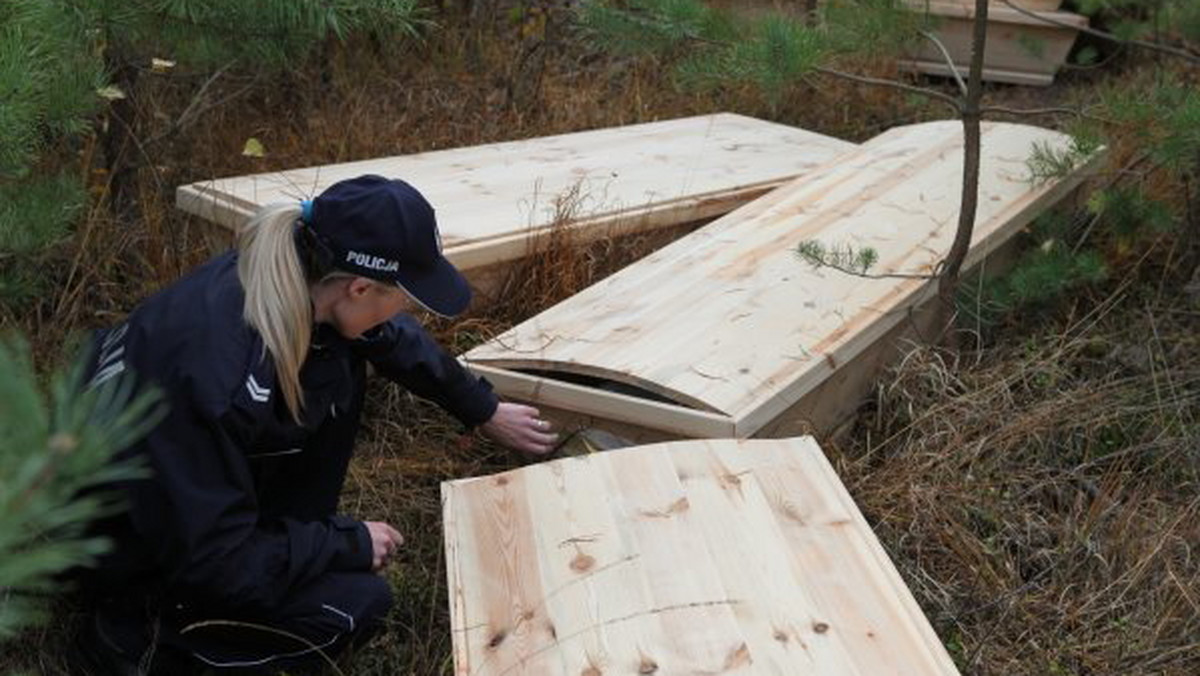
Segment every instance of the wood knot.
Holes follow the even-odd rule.
[[[594,666],[589,665],[581,671],[580,676],[603,676],[603,672],[599,669]]]
[[[812,626],[814,632],[818,634],[825,634],[830,629],[830,625],[824,622],[815,622]]]
[[[527,610],[522,613],[520,617],[522,621],[528,621],[532,620],[535,614],[533,610]]]
[[[782,630],[776,629],[773,634],[773,638],[777,641],[785,644],[789,642],[789,638],[786,632]]]
[[[487,644],[487,648],[493,650],[499,647],[505,639],[507,635],[507,630],[500,630],[491,637]]]
[[[687,511],[690,507],[690,503],[687,497],[683,496],[672,503],[664,510],[640,510],[641,515],[650,518],[669,518],[677,514]]]
[[[789,502],[782,505],[782,511],[786,517],[797,522],[802,525],[807,525],[806,521],[796,506]]]
[[[638,669],[638,674],[645,675],[656,673],[659,667],[655,661],[647,657],[643,656],[641,659]]]
[[[744,642],[730,652],[726,659],[724,666],[725,671],[732,670],[752,663],[749,648]]]
[[[555,626],[551,623],[547,623],[546,628],[548,633],[553,640],[557,641],[557,631]]]
[[[582,552],[579,552],[569,564],[571,569],[579,573],[583,573],[594,567],[595,563],[595,558]]]
[[[495,483],[498,486],[504,486],[509,483],[509,479],[505,476],[500,476],[496,478]]]

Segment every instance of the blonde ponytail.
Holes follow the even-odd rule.
[[[309,349],[313,319],[313,312],[308,279],[295,244],[294,228],[301,215],[300,204],[277,204],[262,208],[243,229],[239,237],[238,275],[245,294],[244,318],[261,336],[274,361],[278,386],[294,419],[299,423],[303,405],[300,371]]]

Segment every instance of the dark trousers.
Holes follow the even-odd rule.
[[[129,630],[128,616],[141,616],[140,643],[161,647],[163,654],[154,673],[175,673],[177,660],[190,661],[220,672],[257,673],[306,673],[320,669],[349,646],[362,643],[379,628],[393,601],[390,587],[384,579],[368,571],[326,573],[293,593],[270,617],[242,617],[211,608],[196,610],[194,604],[169,602],[149,612],[157,615],[152,636],[146,637],[146,611],[126,605],[115,612],[126,614],[125,631]],[[365,388],[365,372],[355,368],[356,386],[349,407],[330,416],[309,438],[301,454],[255,460],[260,509],[264,517],[286,517],[302,520],[319,520],[335,514],[360,422]]]

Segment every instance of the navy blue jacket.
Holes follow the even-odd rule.
[[[169,408],[166,419],[125,455],[144,457],[153,476],[127,485],[130,510],[107,527],[118,547],[102,568],[101,578],[118,585],[151,581],[179,597],[202,597],[220,606],[268,613],[296,587],[330,570],[369,570],[372,558],[370,537],[360,521],[338,516],[312,522],[265,518],[259,509],[249,459],[255,454],[279,454],[298,447],[327,417],[347,408],[364,360],[372,363],[378,372],[442,406],[469,427],[490,419],[498,403],[487,382],[477,379],[437,345],[411,317],[399,316],[361,339],[347,340],[328,327],[317,327],[301,376],[305,402],[303,426],[293,420],[277,387],[272,361],[259,334],[243,320],[244,295],[236,272],[237,256],[232,253],[213,259],[138,307],[123,325],[97,333],[93,384],[127,370],[161,390]]]

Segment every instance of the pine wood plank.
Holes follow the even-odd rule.
[[[956,674],[952,661],[812,438],[774,440],[711,440],[663,443],[563,459],[492,476],[444,483],[446,549],[457,554],[448,571],[456,674],[482,676],[533,674],[601,675],[630,673],[677,674]],[[518,611],[528,615],[530,641],[505,640],[496,646],[494,625],[482,630],[468,623],[489,617],[511,622]],[[530,533],[536,548],[531,559],[518,537],[500,537],[478,526],[503,520],[505,533]],[[532,589],[542,589],[542,600],[529,596]],[[504,516],[485,513],[500,508]]]
[[[405,179],[420,189],[437,209],[446,255],[464,271],[520,257],[526,254],[530,238],[544,231],[556,221],[556,199],[579,189],[569,220],[581,241],[623,231],[662,227],[721,215],[812,168],[854,145],[827,136],[740,115],[725,113],[501,143],[200,182],[178,188],[176,198],[178,208],[235,230],[259,207],[273,202],[299,200],[316,194],[335,181],[369,172]]]
[[[862,674],[893,673],[898,662],[929,665],[929,673],[955,673],[954,666],[927,622],[906,587],[827,461],[811,453],[783,455],[778,445],[766,450],[777,461],[766,470],[755,471],[795,556],[794,564],[810,584],[824,615],[818,622],[823,630],[814,632],[823,639],[838,634],[845,643],[878,646],[878,650],[864,651],[855,657]]]
[[[534,371],[582,374],[635,386],[684,405],[733,419],[737,436],[750,436],[823,382],[839,368],[876,343],[934,291],[930,279],[863,279],[830,269],[814,270],[797,260],[793,252],[799,242],[814,239],[832,245],[870,246],[880,254],[874,273],[928,274],[949,248],[957,216],[962,159],[961,126],[949,120],[894,129],[763,198],[717,220],[467,353],[465,361],[486,375]],[[1056,132],[1020,125],[986,123],[980,201],[969,265],[982,260],[1037,215],[1078,185],[1100,161],[1099,154],[1067,178],[1036,186],[1028,183],[1025,162],[1036,142],[1063,149],[1070,140]],[[522,389],[497,388],[502,393],[537,403],[554,387],[552,378],[522,374]],[[590,414],[602,415],[605,405],[587,401],[585,387],[575,385],[572,402],[553,402],[561,408],[585,407]],[[642,412],[637,424],[655,426],[655,416]],[[627,413],[607,407],[616,421]]]
[[[453,487],[445,487],[444,509],[458,508],[447,515],[465,532],[472,533],[453,550],[447,549],[448,568],[458,571],[465,565],[481,565],[496,573],[490,582],[503,593],[488,588],[451,586],[455,609],[466,612],[456,630],[479,639],[472,644],[473,649],[456,657],[466,673],[474,673],[495,663],[522,662],[534,673],[554,673],[556,655],[536,650],[548,640],[553,640],[544,618],[546,593],[539,575],[539,552],[533,532],[527,525],[532,522],[525,488],[526,475],[518,472],[499,475],[470,491],[455,493]]]
[[[794,663],[801,663],[814,674],[852,673],[853,660],[845,644],[812,640],[812,627],[818,623],[822,612],[812,592],[801,585],[778,584],[782,580],[802,579],[803,571],[795,567],[781,525],[773,518],[768,498],[754,472],[756,468],[752,458],[740,448],[721,444],[697,444],[698,448],[672,454],[680,479],[686,486],[693,516],[703,527],[697,529],[720,572],[722,585],[731,598],[745,600],[733,606],[755,666],[761,672],[787,674]]]
[[[536,465],[523,470],[537,477],[529,482],[531,503],[535,508],[534,521],[545,564],[541,567],[547,589],[553,590],[544,602],[555,627],[555,643],[563,658],[563,674],[601,673],[619,667],[628,672],[637,671],[638,655],[651,650],[651,646],[667,642],[656,622],[640,613],[648,605],[649,591],[645,585],[637,553],[620,527],[610,501],[596,499],[606,494],[612,481],[604,475],[608,468],[601,463],[567,462]],[[636,652],[627,651],[629,646],[636,646]]]
[[[1078,33],[1078,29],[1088,26],[1088,17],[1067,12],[1046,10],[1047,4],[1035,8],[1050,20],[1077,28],[1070,28],[1046,22],[1019,12],[1003,4],[991,3],[988,10],[988,29],[983,76],[984,80],[1043,86],[1052,83],[1054,76],[1065,61]],[[945,47],[960,74],[965,77],[969,64],[973,37],[972,33],[975,11],[973,2],[905,0],[915,12],[927,12],[939,21],[933,32]],[[951,75],[950,70],[940,50],[930,42],[923,41],[913,59],[904,64],[921,72],[937,75]]]
[[[605,476],[609,481],[607,496],[616,497],[621,527],[628,536],[647,590],[649,605],[640,610],[659,626],[663,640],[656,644],[642,645],[625,660],[635,657],[638,663],[657,666],[656,673],[718,673],[729,664],[736,663],[746,643],[732,609],[741,599],[730,598],[721,584],[721,578],[710,557],[705,542],[692,536],[697,523],[690,509],[689,497],[678,478],[669,449],[659,446],[644,447],[644,452],[614,457],[611,452],[591,455],[608,466]]]

